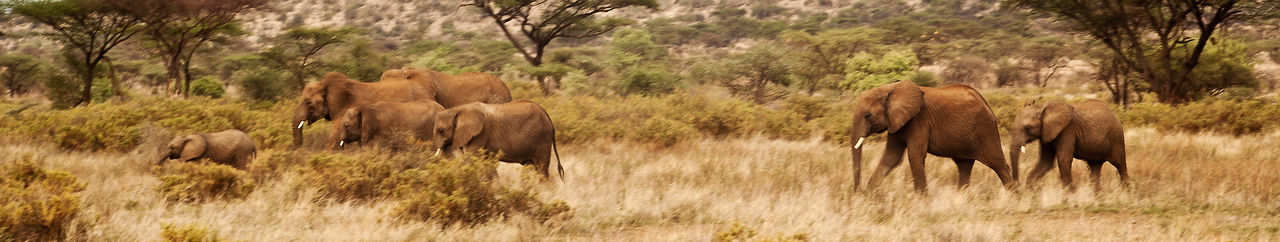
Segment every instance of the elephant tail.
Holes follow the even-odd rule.
[[[564,176],[563,163],[558,153],[558,149],[556,143],[556,129],[553,121],[552,122],[548,112],[543,108],[539,105],[535,105],[543,112],[548,121],[551,125],[552,130],[551,131],[551,137],[553,152],[555,156],[557,164],[557,169],[560,176],[561,181],[564,182]]]

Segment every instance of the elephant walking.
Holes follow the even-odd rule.
[[[333,72],[326,75],[322,81],[307,84],[299,98],[299,103],[291,123],[294,139],[294,147],[300,147],[303,141],[302,130],[307,123],[313,123],[322,119],[340,122],[343,114],[346,110],[357,105],[381,101],[394,102],[430,101],[431,97],[427,89],[416,83],[405,81],[385,81],[366,83],[353,80],[340,73]],[[337,143],[337,140],[330,140],[327,144]]]
[[[256,148],[250,136],[242,131],[235,129],[231,129],[213,133],[195,134],[175,137],[166,147],[168,152],[164,152],[157,164],[161,164],[165,161],[171,159],[187,162],[207,158],[214,162],[229,165],[238,169],[245,169],[252,160],[256,154]]]
[[[1115,115],[1101,100],[1088,100],[1080,103],[1070,104],[1059,101],[1052,101],[1038,105],[1026,105],[1015,119],[1012,130],[1009,154],[1015,178],[1018,173],[1018,164],[1022,152],[1025,152],[1025,144],[1039,139],[1041,145],[1039,161],[1029,174],[1028,186],[1034,185],[1056,164],[1059,169],[1061,182],[1071,190],[1075,189],[1071,175],[1071,163],[1074,157],[1087,161],[1095,189],[1101,189],[1100,174],[1103,163],[1108,162],[1115,166],[1122,184],[1127,184],[1128,178],[1123,127]]]
[[[334,145],[341,147],[350,142],[358,142],[364,144],[376,138],[388,135],[398,131],[409,131],[418,139],[422,141],[431,141],[435,123],[435,114],[445,109],[439,104],[432,101],[419,101],[406,103],[388,102],[380,102],[358,105],[346,111],[340,124],[334,126],[337,144],[330,144],[330,150]]]
[[[454,155],[460,152],[473,152],[481,150],[501,153],[500,161],[525,165],[533,165],[543,177],[549,177],[549,168],[551,157],[554,153],[558,162],[559,158],[555,145],[555,128],[546,111],[540,105],[528,100],[518,100],[502,104],[472,103],[447,109],[437,114],[433,144],[438,145],[437,154]],[[562,164],[557,168],[563,180],[563,168]]]
[[[472,72],[453,75],[427,69],[405,68],[397,71],[389,70],[383,74],[384,79],[403,79],[420,84],[427,88],[432,100],[437,102],[446,108],[450,108],[469,103],[476,102],[495,104],[508,102],[512,100],[509,88],[497,77],[486,73]]]
[[[889,172],[900,164],[904,150],[907,154],[915,189],[922,193],[927,191],[924,166],[926,154],[930,154],[952,158],[958,166],[958,186],[963,187],[968,185],[972,167],[976,160],[993,169],[1006,188],[1016,187],[1016,181],[1012,176],[1002,154],[995,116],[980,93],[966,85],[952,85],[944,87],[920,87],[908,81],[899,81],[862,92],[853,109],[852,133],[851,138],[854,185],[856,190],[860,179],[862,146],[865,137],[875,133],[887,132],[885,150],[878,166],[869,179],[867,186],[874,190]]]

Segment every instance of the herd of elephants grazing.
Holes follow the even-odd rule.
[[[969,86],[958,84],[941,87],[922,87],[908,81],[898,81],[868,90],[859,95],[852,109],[851,145],[854,189],[860,189],[862,150],[866,136],[887,132],[883,155],[867,183],[867,189],[875,189],[889,172],[900,164],[905,151],[916,191],[923,192],[927,189],[924,166],[926,154],[951,158],[958,165],[958,186],[967,187],[974,162],[979,161],[994,171],[1006,188],[1015,189],[1019,178],[1018,163],[1026,144],[1040,140],[1040,160],[1030,173],[1028,185],[1033,185],[1057,165],[1063,185],[1072,189],[1071,162],[1078,158],[1087,162],[1093,183],[1098,189],[1101,166],[1108,161],[1115,167],[1123,184],[1128,184],[1123,127],[1113,112],[1102,101],[1092,100],[1069,104],[1061,101],[1027,102],[1012,123],[1008,153],[1010,163],[1006,164],[995,115],[979,92]],[[320,81],[307,84],[301,94],[291,127],[294,147],[301,147],[305,125],[322,119],[332,121],[334,129],[325,145],[327,150],[345,147],[350,143],[365,144],[395,132],[408,132],[421,141],[428,141],[436,148],[435,155],[451,156],[465,152],[488,151],[501,153],[500,161],[534,166],[544,178],[549,178],[551,155],[559,159],[555,144],[555,128],[547,112],[531,100],[512,100],[509,88],[496,76],[483,73],[448,74],[422,68],[387,69],[376,83],[355,81],[340,73],[329,73]],[[256,150],[249,135],[233,129],[219,132],[178,136],[169,143],[160,162],[171,159],[188,161],[205,158],[242,169],[251,161]],[[563,165],[558,170],[563,180]]]

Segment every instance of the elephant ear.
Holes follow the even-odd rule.
[[[203,135],[189,135],[184,138],[185,139],[179,160],[182,161],[191,161],[200,158],[205,152],[207,148],[207,141]]]
[[[888,132],[895,133],[922,110],[924,104],[923,91],[920,87],[909,81],[899,81],[890,85],[890,90],[885,99],[885,108],[889,123]]]
[[[1070,122],[1074,113],[1073,108],[1068,104],[1061,102],[1053,102],[1045,105],[1041,113],[1042,126],[1041,130],[1042,134],[1041,139],[1046,142],[1055,140]]]
[[[351,118],[355,119],[353,121],[360,129],[360,139],[362,142],[370,140],[371,136],[374,131],[374,126],[379,124],[380,122],[376,121],[376,115],[372,114],[369,114],[365,108],[353,109],[353,111],[357,113]]]
[[[353,107],[355,100],[352,90],[355,81],[340,73],[330,72],[322,82],[323,89],[321,89],[321,93],[325,98],[324,103],[327,107],[330,114],[339,117],[330,117],[331,120],[338,121],[341,117],[342,112],[349,108]]]
[[[474,139],[483,129],[483,116],[479,110],[467,110],[459,110],[454,120],[454,132],[453,143],[455,147],[464,147]]]

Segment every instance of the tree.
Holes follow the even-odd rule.
[[[91,103],[93,81],[97,74],[99,64],[105,59],[111,50],[137,33],[140,18],[135,15],[126,14],[117,7],[104,0],[16,0],[3,4],[14,13],[21,15],[50,28],[49,36],[63,44],[65,50],[76,63],[71,65],[80,80],[80,95],[78,100],[71,101],[71,106]]]
[[[846,66],[845,79],[839,84],[843,88],[860,92],[900,80],[926,81],[927,78],[911,78],[917,75],[917,67],[919,61],[911,50],[899,50],[888,52],[878,58],[870,53],[860,52],[845,62]],[[915,82],[920,85],[932,86],[932,84]]]
[[[992,68],[988,60],[981,57],[969,55],[965,55],[955,59],[948,63],[945,70],[942,73],[942,78],[945,82],[960,83],[972,86],[981,86],[985,83],[986,77]]]
[[[535,68],[543,64],[543,55],[546,48],[553,40],[563,37],[572,38],[585,38],[597,36],[621,26],[630,24],[634,21],[620,18],[606,18],[600,21],[595,20],[594,15],[630,7],[642,7],[653,10],[658,8],[659,4],[654,0],[516,0],[512,1],[488,0],[472,0],[465,5],[475,7],[496,24],[504,35],[527,62]],[[550,93],[551,85],[543,78],[537,78],[545,93]],[[516,28],[522,37],[517,37],[512,28]]]
[[[321,51],[328,47],[345,42],[355,31],[350,28],[318,27],[306,27],[300,26],[291,28],[274,40],[274,45],[267,50],[260,54],[264,61],[285,71],[291,75],[290,80],[296,87],[295,91],[300,91],[305,87],[307,78],[318,74],[315,68],[318,63],[316,57]]]
[[[787,51],[768,43],[760,43],[743,53],[730,57],[735,60],[730,72],[737,76],[745,79],[747,83],[736,85],[732,82],[726,83],[735,90],[750,91],[753,101],[759,104],[765,104],[765,91],[768,84],[787,85],[791,84],[789,76],[794,65],[786,57]]]
[[[13,97],[28,92],[32,86],[36,84],[36,80],[39,79],[41,74],[46,71],[47,65],[45,61],[32,56],[21,54],[7,54],[0,57],[0,81],[9,97]]]
[[[174,88],[185,97],[190,95],[192,76],[190,72],[192,58],[200,47],[221,35],[233,35],[240,32],[235,25],[236,16],[264,5],[267,0],[132,0],[128,5],[121,7],[140,17],[147,27],[141,31],[155,47],[155,54],[164,60],[168,82],[182,81],[181,88]]]
[[[1204,0],[1099,0],[1089,1],[1067,0],[1008,0],[1011,5],[1048,15],[1069,25],[1075,30],[1102,42],[1133,75],[1148,84],[1160,102],[1173,104],[1187,102],[1193,98],[1188,86],[1192,72],[1200,63],[1201,56],[1213,38],[1216,31],[1223,26],[1261,12],[1280,4],[1276,1]]]
[[[1067,46],[1065,40],[1054,38],[1040,38],[1032,40],[1031,44],[1027,46],[1022,50],[1024,56],[1028,61],[1029,68],[1032,72],[1033,81],[1041,87],[1046,87],[1048,82],[1059,70],[1067,65],[1070,61],[1071,55],[1070,50]]]
[[[827,30],[813,34],[801,31],[788,31],[781,34],[780,38],[790,45],[802,50],[792,54],[798,61],[795,72],[800,82],[801,87],[811,93],[821,88],[835,88],[845,73],[845,61],[857,53],[871,51],[881,45],[883,41],[884,30],[862,27],[864,28],[835,29]]]

